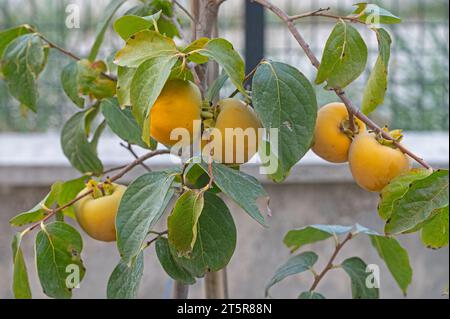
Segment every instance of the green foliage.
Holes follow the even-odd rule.
[[[317,102],[314,89],[306,77],[296,69],[291,66],[278,62],[264,61],[258,68],[253,80],[253,101],[255,109],[266,129],[278,129],[278,172],[269,176],[277,182],[283,181],[288,175],[291,169],[306,153],[310,148],[312,141],[317,115]]]
[[[367,266],[365,262],[361,259],[357,257],[351,257],[353,258],[346,259],[341,265],[350,278],[351,280],[351,285],[352,295],[353,299],[379,299],[379,289],[374,287],[375,288],[368,288],[366,282],[368,278],[368,274],[366,271]]]
[[[382,24],[396,24],[401,22],[401,19],[385,9],[380,7],[377,4],[361,3],[356,4],[357,7],[353,13],[353,14],[358,16],[359,21],[370,25],[371,24],[381,23]]]
[[[48,47],[40,37],[34,33],[22,35],[13,40],[4,50],[2,59],[1,70],[10,92],[23,106],[35,111],[38,97],[38,94],[36,81],[46,64],[49,50]]]
[[[36,266],[43,291],[47,296],[55,298],[70,298],[72,294],[72,288],[68,287],[69,279],[68,266],[74,266],[79,275],[79,281],[83,279],[85,271],[80,255],[82,250],[82,239],[79,233],[71,226],[62,222],[54,222],[42,226],[42,230],[36,235],[36,244],[35,248],[36,254]],[[73,283],[76,285],[80,283]]]
[[[126,15],[121,17],[114,22],[114,29],[120,36],[123,40],[127,41],[132,35],[145,30],[152,30],[156,22],[160,19],[161,15],[161,11],[160,11],[152,15],[143,17],[131,15]]]
[[[264,226],[266,225],[264,217],[256,204],[256,199],[263,197],[268,197],[267,193],[257,179],[251,176],[218,163],[212,163],[212,173],[215,183],[220,189],[223,192],[236,202],[240,207],[259,223]],[[202,168],[209,174],[207,164],[202,164]]]
[[[180,256],[189,256],[194,246],[197,239],[197,228],[198,220],[202,212],[204,205],[204,192],[202,191],[188,190],[179,197],[172,212],[167,221],[168,227],[168,238],[171,245],[174,246]]]
[[[86,125],[85,123],[86,117],[93,109],[86,109],[88,110],[78,112],[67,121],[64,126],[61,133],[61,146],[65,155],[73,166],[82,173],[89,174],[100,175],[103,170],[103,166],[99,158],[98,158],[96,149],[93,144],[90,143],[86,134]]]
[[[438,170],[423,179],[413,181],[405,195],[394,203],[393,212],[390,218],[386,223],[385,230],[386,234],[397,234],[408,231],[429,218],[435,210],[445,207],[449,205],[448,186],[449,186],[448,175],[448,170]]]
[[[439,249],[448,245],[449,241],[449,207],[447,206],[437,210],[434,215],[423,227],[421,233],[421,238],[423,243],[428,247],[434,249]]]
[[[99,99],[113,97],[116,93],[116,82],[104,76],[107,71],[107,66],[105,62],[101,61],[91,62],[87,60],[82,60],[76,63],[78,67],[77,78],[77,86],[78,92],[89,97]]]
[[[33,32],[33,28],[31,26],[27,25],[19,25],[21,26],[14,27],[0,32],[0,58],[2,57],[4,52],[7,47],[13,40],[22,35]]]
[[[139,177],[131,183],[122,197],[116,219],[117,245],[122,258],[124,262],[129,262],[139,254],[150,229],[161,217],[174,193],[171,187],[175,176],[174,172],[164,171],[159,172],[150,172]]]
[[[272,286],[286,278],[286,277],[294,275],[310,270],[314,265],[317,262],[318,258],[317,254],[313,252],[304,252],[292,257],[283,265],[276,270],[275,274],[266,286],[265,291],[266,298],[269,294],[269,291]]]
[[[329,225],[313,225],[294,230],[289,231],[284,238],[284,244],[289,248],[291,248],[291,252],[293,252],[305,245],[325,240],[333,236],[345,234],[351,231],[353,227],[349,226]]]
[[[133,299],[137,297],[140,282],[143,275],[144,261],[143,252],[141,252],[131,264],[121,260],[114,270],[109,279],[107,287],[107,299]]]
[[[17,233],[13,239],[12,246],[13,266],[14,264],[13,275],[13,282],[12,287],[15,299],[31,299],[32,297],[28,276],[27,268],[26,266],[21,247],[20,247],[23,234]]]
[[[323,54],[322,60],[315,83],[320,84],[327,81],[327,87],[334,88],[344,88],[360,76],[364,70],[367,62],[368,52],[367,46],[358,31],[352,26],[342,20],[336,24],[327,42]]]
[[[392,41],[388,32],[383,29],[373,29],[377,36],[379,47],[379,55],[375,65],[369,78],[364,92],[362,106],[362,113],[369,114],[375,110],[380,105],[384,102],[388,84],[388,68]]]
[[[69,98],[74,104],[80,108],[84,108],[84,98],[81,97],[78,86],[78,73],[79,75],[78,62],[72,61],[64,68],[61,74],[61,83],[64,91]]]
[[[299,295],[298,299],[315,299],[317,300],[326,299],[322,294],[315,292],[311,292],[307,291],[309,292],[303,292]]]

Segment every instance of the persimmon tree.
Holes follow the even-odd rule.
[[[241,171],[239,165],[249,160],[251,156],[236,160],[237,146],[223,149],[232,153],[231,160],[224,160],[214,152],[223,148],[218,146],[203,157],[188,143],[189,157],[181,149],[173,150],[169,132],[181,126],[192,136],[213,130],[265,128],[264,136],[257,135],[256,143],[266,175],[276,183],[284,182],[291,170],[318,140],[318,106],[313,84],[300,70],[283,62],[264,60],[247,76],[244,62],[229,40],[217,37],[216,30],[219,9],[224,0],[192,0],[189,10],[176,1],[144,0],[118,18],[117,13],[126,0],[114,0],[110,4],[88,56],[82,58],[54,43],[32,26],[23,25],[0,32],[1,74],[11,93],[23,107],[38,113],[38,77],[46,66],[48,52],[53,49],[68,57],[68,64],[61,72],[61,86],[77,111],[64,125],[61,134],[61,147],[72,166],[80,173],[80,177],[69,181],[55,181],[46,197],[33,208],[14,217],[10,222],[13,227],[25,227],[13,237],[13,291],[16,298],[32,298],[21,241],[35,232],[35,254],[37,272],[44,294],[54,298],[70,298],[87,270],[82,266],[83,242],[78,230],[66,221],[73,218],[93,238],[106,241],[116,240],[121,259],[105,285],[107,298],[136,298],[143,271],[143,256],[153,245],[162,268],[175,280],[174,298],[187,298],[187,287],[205,276],[206,298],[226,297],[223,271],[232,257],[236,246],[236,229],[232,215],[222,198],[227,197],[238,204],[256,222],[255,227],[266,226],[266,220],[256,201],[268,196],[259,181]],[[333,238],[337,248],[322,272],[313,270],[318,257],[313,251],[299,253],[277,270],[266,290],[288,276],[311,270],[315,278],[310,289],[300,294],[300,298],[324,298],[316,289],[329,270],[340,267],[350,275],[353,298],[379,298],[378,288],[366,286],[366,263],[357,256],[335,265],[336,256],[347,242],[367,235],[404,293],[411,282],[412,272],[407,251],[398,242],[397,235],[419,231],[426,247],[439,248],[448,244],[448,170],[435,170],[422,159],[401,144],[402,133],[381,128],[368,117],[383,101],[386,93],[391,39],[388,31],[376,24],[400,23],[400,18],[374,4],[360,3],[350,16],[335,16],[327,8],[291,17],[267,0],[253,0],[280,18],[299,44],[298,54],[305,54],[318,70],[315,82],[336,93],[344,108],[343,117],[337,122],[337,134],[344,135],[344,163],[349,158],[355,180],[366,189],[358,164],[364,166],[364,154],[389,154],[391,150],[403,158],[414,160],[424,168],[411,170],[408,164],[386,177],[382,166],[373,177],[382,181],[379,215],[387,223],[383,233],[360,226],[314,225],[290,231],[285,238],[285,244],[294,252],[307,244]],[[344,90],[365,71],[368,55],[366,44],[354,25],[371,28],[379,42],[379,54],[361,99],[361,109],[348,99]],[[299,19],[318,16],[336,20],[319,62],[295,25]],[[97,153],[97,145],[106,126],[123,141],[122,146],[136,157],[132,163],[116,168],[105,168]],[[110,24],[123,41],[123,47],[115,53],[114,68],[98,56]],[[179,157],[180,164],[164,171],[154,171],[144,162],[153,157],[168,154]],[[121,178],[139,165],[147,170],[126,188],[118,184]],[[354,150],[360,143],[352,143],[366,133],[377,148]],[[235,89],[228,100],[220,100],[226,82]],[[257,151],[246,137],[240,148]],[[334,141],[325,133],[319,142],[332,145]],[[181,27],[181,19],[187,19],[192,26],[191,31]],[[165,229],[154,229],[161,219],[167,220]],[[135,145],[148,150],[140,157],[135,151]],[[191,123],[200,120],[199,133]],[[197,141],[197,149],[202,153],[204,145]]]

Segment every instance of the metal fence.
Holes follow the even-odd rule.
[[[385,103],[373,116],[381,124],[389,124],[394,128],[400,127],[409,130],[449,130],[449,2],[445,0],[385,0],[375,2],[403,18],[403,24],[387,26],[394,39],[390,70],[390,83]],[[95,34],[95,29],[108,0],[94,1],[83,0],[69,1],[47,0],[0,0],[0,28],[3,29],[21,23],[29,23],[35,25],[52,40],[74,51],[81,56],[87,52]],[[314,70],[284,25],[271,13],[265,13],[256,6],[251,6],[247,0],[228,0],[223,6],[220,18],[220,35],[231,40],[237,49],[246,57],[249,67],[263,56],[294,65],[312,79],[314,75]],[[58,129],[65,119],[75,111],[63,93],[58,81],[61,68],[69,61],[55,52],[49,59],[50,66],[40,78],[41,97],[39,101],[39,112],[25,117],[15,101],[8,96],[4,83],[0,80],[0,131],[42,131]],[[272,0],[292,15],[330,6],[335,13],[345,15],[351,12],[354,0]],[[309,18],[299,22],[298,26],[316,54],[320,56],[324,44],[335,22],[320,18]],[[368,43],[370,55],[368,70],[346,90],[355,102],[360,101],[364,84],[377,57],[377,44],[373,33],[366,28],[357,26]],[[82,11],[80,29],[67,29],[64,24],[66,16],[65,7],[72,3],[78,3]],[[334,96],[318,87],[317,91],[320,105],[335,100]],[[110,32],[106,40],[115,39],[104,51],[103,57],[121,44],[119,39]],[[130,1],[120,12],[127,10],[134,2]]]

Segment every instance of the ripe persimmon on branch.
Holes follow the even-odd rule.
[[[394,145],[404,153],[408,155],[418,163],[427,169],[432,169],[432,166],[429,164],[422,158],[411,151],[403,145],[395,140],[392,136],[359,110],[347,96],[343,90],[339,88],[331,88],[346,106],[349,112],[350,122],[354,130],[354,122],[352,119],[352,115],[358,118],[363,122],[371,129],[386,139],[392,141]],[[295,25],[293,21],[297,18],[303,17],[303,15],[295,16],[291,17],[281,9],[269,1],[265,0],[248,0],[257,3],[271,11],[281,19],[287,26],[289,30],[301,47],[309,59],[312,65],[318,70],[320,66],[320,62],[310,48],[309,44],[304,39]],[[320,16],[341,19],[341,17],[330,15],[324,15],[321,11],[304,15],[306,16]]]

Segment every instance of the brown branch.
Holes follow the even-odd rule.
[[[380,134],[386,139],[392,141],[394,145],[404,153],[408,155],[421,165],[427,169],[432,169],[432,166],[401,144],[396,141],[389,133],[385,131],[373,121],[360,111],[345,94],[345,92],[340,89],[334,89],[335,92],[341,100],[346,106],[349,111],[349,114],[352,114],[366,124],[372,130]],[[314,67],[319,69],[320,65],[319,61],[295,26],[290,16],[267,0],[248,0],[259,4],[276,14],[286,25],[305,53]]]
[[[121,146],[129,151],[135,159],[138,159],[139,157],[135,151],[134,150],[131,144],[129,142],[127,145],[123,143],[120,143],[120,147]],[[138,164],[141,165],[146,171],[150,172],[151,170],[146,164],[142,162],[142,163]]]
[[[315,277],[314,281],[309,291],[312,292],[314,291],[320,282],[324,277],[327,273],[327,272],[333,268],[333,263],[339,253],[345,244],[353,238],[353,237],[352,233],[349,233],[345,239],[340,243],[337,244],[335,250],[327,264],[321,273],[316,276]]]
[[[71,58],[76,61],[80,61],[82,59],[73,53],[57,45],[49,40],[41,34],[38,34],[39,37],[49,45],[49,47],[57,50],[63,54]],[[101,75],[108,79],[112,81],[117,81],[117,79],[115,76],[107,74],[108,73],[102,72],[101,71]]]
[[[102,175],[106,175],[112,172],[114,172],[122,169],[126,167],[126,165],[120,165],[122,166],[115,167],[105,170],[102,174]]]
[[[339,20],[346,20],[351,22],[365,24],[363,21],[360,21],[358,16],[340,16],[327,13],[323,13],[326,11],[330,11],[330,7],[326,8],[321,8],[317,10],[307,13],[293,16],[289,17],[290,21],[295,21],[308,17],[325,17],[334,19]]]
[[[151,158],[160,155],[166,154],[170,154],[170,150],[158,150],[156,151],[150,152],[138,158],[129,164],[122,168],[123,169],[114,176],[110,178],[110,182],[114,182],[121,178],[138,165]],[[47,216],[46,216],[40,221],[34,224],[27,229],[26,232],[33,230],[37,227],[42,223],[46,221],[51,217],[71,206],[80,200],[87,196],[93,192],[93,190],[90,190],[80,195],[66,204],[50,211]],[[101,187],[101,183],[97,186]]]
[[[243,82],[244,87],[246,83],[253,77],[262,61],[256,65],[254,69],[248,74],[246,75]],[[239,90],[237,89],[228,97],[231,98],[232,98],[236,96],[239,92]]]

